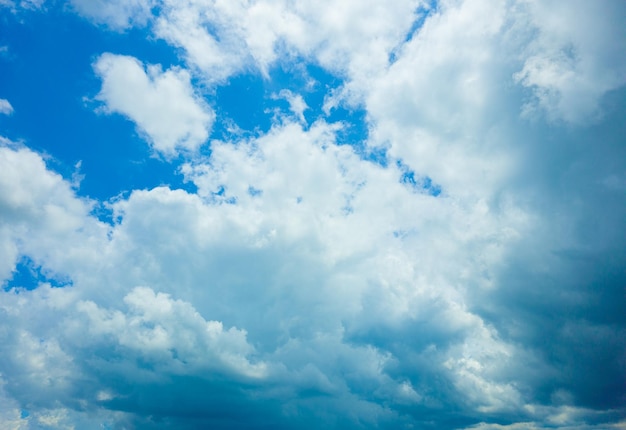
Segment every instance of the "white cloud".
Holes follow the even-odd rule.
[[[194,1],[183,3],[168,0],[164,2],[164,8],[158,19],[155,29],[156,35],[185,50],[188,62],[198,68],[209,81],[220,82],[249,65],[253,65],[266,74],[271,66],[281,55],[292,53],[308,58],[315,58],[325,67],[335,72],[366,76],[386,66],[388,53],[406,36],[420,1],[404,0],[395,2],[392,8],[375,1],[344,1],[339,5],[333,2],[271,2],[263,0],[248,3],[228,2],[208,2]]]
[[[28,254],[36,257],[35,261],[40,264],[44,262],[56,267],[57,272],[64,275],[72,270],[61,261],[71,253],[81,254],[92,257],[99,252],[91,248],[101,236],[106,234],[106,227],[86,217],[93,207],[93,202],[75,198],[73,189],[61,176],[48,170],[43,160],[39,155],[24,147],[5,141],[0,147],[0,211],[3,221],[0,227],[0,234],[2,238],[0,272],[0,279],[5,280],[9,278],[19,254]],[[58,244],[61,239],[84,241],[84,246],[71,250],[59,248]]]
[[[115,375],[122,375],[142,392],[151,392],[150,384],[165,377],[199,376],[208,372],[262,381],[255,396],[283,401],[302,391],[324,392],[342,401],[330,409],[339,413],[346,406],[360,420],[373,424],[393,417],[395,412],[376,413],[376,396],[405,405],[408,371],[393,377],[384,372],[387,365],[403,356],[358,339],[377,326],[393,334],[415,324],[425,324],[436,337],[460,336],[480,344],[499,341],[484,335],[477,318],[463,307],[464,293],[455,286],[460,280],[473,277],[471,261],[482,261],[481,229],[492,231],[494,243],[510,240],[498,233],[498,223],[475,207],[458,209],[455,201],[415,193],[399,181],[400,171],[361,160],[350,147],[334,145],[334,126],[317,122],[306,132],[298,124],[287,123],[255,141],[213,142],[210,163],[191,163],[184,171],[198,186],[200,196],[163,188],[136,192],[112,205],[118,222],[106,241],[102,232],[85,230],[64,239],[55,237],[57,247],[65,250],[60,261],[38,256],[42,248],[29,248],[29,255],[57,267],[68,268],[75,283],[73,288],[53,289],[43,286],[32,292],[5,293],[11,323],[25,334],[21,337],[9,336],[3,340],[15,350],[11,357],[12,374],[62,381],[41,392],[46,398],[67,399],[79,378],[96,379],[95,399],[85,398],[86,402],[121,402],[124,385],[107,383]],[[6,150],[6,156],[43,164],[34,153]],[[458,359],[456,349],[445,346],[435,354],[440,362]],[[287,404],[303,412],[315,404],[298,396]],[[21,400],[26,394],[13,378],[9,382],[11,395]],[[410,394],[414,402],[425,398],[424,386],[414,385]],[[394,230],[420,231],[406,240],[394,237]],[[26,193],[37,208],[49,195]],[[33,176],[33,189],[41,189],[41,179],[55,175]],[[368,383],[382,387],[375,397],[368,393]],[[431,371],[445,376],[449,369],[436,364]],[[45,229],[32,239],[41,242],[47,241]],[[469,259],[463,246],[470,246],[478,253]],[[86,358],[96,350],[104,352],[96,361]],[[64,206],[80,204],[70,195]],[[87,243],[97,253],[80,252]],[[467,216],[479,218],[466,229]],[[2,196],[10,204],[12,194],[7,189]],[[29,362],[18,362],[21,355],[33,357]],[[71,183],[60,181],[69,192]],[[420,342],[417,352],[429,346]],[[213,194],[222,186],[223,196]],[[42,345],[32,339],[47,339]],[[34,221],[26,221],[26,232]]]
[[[191,86],[190,76],[187,71],[176,68],[164,71],[157,65],[149,65],[146,69],[136,58],[106,53],[100,56],[94,65],[95,71],[102,80],[102,88],[96,98],[106,104],[104,108],[106,112],[123,114],[136,123],[140,131],[144,133],[154,149],[167,157],[171,157],[181,150],[194,151],[207,140],[214,118],[213,112]]]
[[[370,83],[366,98],[368,112],[376,126],[373,130],[372,144],[390,143],[389,153],[399,158],[420,174],[428,176],[451,194],[484,198],[498,190],[499,185],[516,169],[508,145],[515,137],[504,136],[508,131],[503,118],[508,112],[500,96],[505,89],[510,76],[506,70],[507,55],[500,43],[503,26],[506,21],[507,6],[505,1],[487,2],[473,0],[464,2],[444,2],[439,6],[441,11],[427,20],[417,35],[399,51],[397,60],[386,73]]]
[[[306,120],[304,116],[304,111],[308,109],[308,107],[302,96],[299,94],[295,94],[288,90],[283,89],[274,97],[285,99],[289,105],[289,108],[296,117],[300,123],[305,124]]]
[[[0,114],[3,114],[8,115],[12,114],[14,110],[12,106],[7,99],[0,99]]]
[[[7,144],[0,149],[0,275],[7,280],[20,256],[27,255],[47,269],[71,276],[73,287],[2,291],[0,335],[0,364],[10,405],[26,405],[35,394],[41,422],[70,422],[78,411],[95,411],[120,426],[185,428],[187,416],[205,417],[187,427],[210,427],[216,414],[236,410],[231,426],[252,427],[250,422],[294,428],[413,427],[438,425],[459,428],[608,428],[624,414],[619,382],[623,379],[623,238],[624,222],[622,116],[609,112],[589,129],[582,118],[598,111],[603,94],[620,86],[621,59],[613,63],[607,35],[620,33],[615,27],[600,28],[615,2],[585,9],[584,27],[573,26],[577,13],[556,2],[442,1],[411,40],[404,42],[417,4],[403,1],[395,8],[371,2],[346,2],[332,8],[311,4],[167,1],[154,31],[184,51],[190,64],[214,84],[253,63],[264,72],[278,59],[289,62],[294,52],[347,77],[335,96],[364,102],[371,131],[369,145],[388,147],[388,166],[361,159],[353,147],[335,143],[340,126],[319,120],[309,127],[288,118],[260,136],[210,142],[210,156],[191,156],[181,170],[198,188],[195,193],[163,187],[135,191],[110,203],[115,223],[104,226],[89,213],[93,203],[78,198],[69,181],[50,171],[39,154]],[[99,97],[108,112],[118,112],[134,120],[156,150],[171,157],[179,150],[193,150],[206,141],[214,116],[193,90],[190,72],[143,65],[135,58],[103,54],[94,66],[103,83]],[[407,168],[443,186],[439,197],[401,180]],[[549,120],[531,123],[519,116],[528,96],[539,97],[534,113]],[[294,92],[282,93],[301,122],[306,105]],[[562,61],[569,45],[577,53],[572,63]],[[574,135],[554,118],[579,126]],[[10,406],[6,420],[13,423],[17,407]]]
[[[167,294],[157,293],[146,287],[137,287],[124,297],[124,301],[130,310],[125,314],[120,311],[110,311],[101,309],[92,301],[82,301],[77,304],[77,310],[85,315],[91,342],[97,343],[113,338],[112,348],[126,348],[128,356],[136,354],[146,360],[153,362],[160,372],[179,374],[200,374],[207,371],[223,370],[251,378],[261,378],[266,376],[266,367],[264,363],[251,363],[246,356],[254,352],[254,348],[246,342],[246,332],[234,328],[224,329],[222,323],[217,321],[205,321],[190,304],[179,300],[172,300]]]
[[[79,14],[89,18],[99,24],[106,24],[111,28],[117,30],[123,30],[133,26],[138,26],[145,25],[151,16],[151,9],[157,5],[156,0],[71,0],[71,5]]]
[[[538,106],[546,111],[550,119],[563,120],[570,123],[584,123],[596,121],[599,111],[599,104],[604,94],[626,84],[626,60],[619,47],[626,38],[626,33],[622,24],[626,14],[626,8],[619,2],[604,0],[592,5],[584,1],[576,1],[567,3],[528,1],[524,6],[528,8],[529,18],[529,26],[539,34],[529,45],[523,67],[515,76],[516,80],[534,91],[535,101],[525,106],[526,112],[529,116]],[[574,21],[578,25],[570,25]]]

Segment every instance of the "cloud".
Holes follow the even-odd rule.
[[[60,260],[67,251],[57,246],[62,236],[70,240],[86,240],[84,248],[73,251],[93,255],[94,250],[88,249],[106,228],[102,225],[86,217],[93,207],[93,202],[75,197],[72,187],[58,174],[48,170],[41,156],[30,150],[6,140],[0,147],[0,192],[2,199],[0,206],[3,222],[0,231],[2,238],[0,276],[3,280],[8,279],[20,254],[36,256],[35,261],[39,264],[48,263],[53,266],[62,274],[70,273],[71,269],[63,266]],[[92,237],[83,237],[82,233]]]
[[[531,26],[538,32],[538,37],[528,46],[528,56],[522,68],[514,77],[525,86],[533,89],[534,100],[525,105],[525,115],[531,115],[536,108],[544,109],[550,119],[563,120],[570,123],[591,122],[597,119],[602,96],[609,91],[617,89],[626,83],[626,62],[618,50],[618,44],[613,41],[626,39],[626,34],[621,23],[626,15],[626,10],[620,2],[602,1],[590,11],[588,3],[580,1],[566,6],[562,4],[532,1],[527,3]],[[579,22],[575,27],[569,22]]]
[[[42,9],[46,0],[22,0],[18,1],[10,0],[0,0],[0,6],[11,8],[14,13],[18,11],[18,6],[20,9],[31,10],[38,10]]]
[[[286,100],[292,113],[295,115],[299,122],[306,123],[306,120],[304,116],[304,111],[308,109],[308,107],[302,96],[298,94],[295,94],[288,90],[281,90],[278,94],[273,97],[277,98],[281,98]]]
[[[8,115],[12,114],[14,110],[12,106],[7,99],[0,99],[0,114]]]
[[[98,97],[107,112],[118,112],[133,120],[155,150],[171,158],[180,150],[188,155],[179,168],[193,192],[164,186],[132,192],[101,204],[111,210],[111,223],[100,222],[90,211],[98,203],[81,198],[70,181],[53,172],[40,154],[8,141],[0,148],[0,274],[6,285],[0,301],[0,366],[7,409],[0,409],[0,418],[13,425],[92,426],[151,428],[546,428],[597,429],[623,426],[626,352],[623,285],[626,211],[622,63],[609,36],[621,37],[622,32],[609,17],[622,10],[615,2],[602,2],[579,13],[556,2],[441,1],[428,10],[404,1],[396,8],[352,1],[330,9],[311,4],[164,2],[154,25],[155,33],[183,51],[191,71],[146,66],[134,58],[104,53],[93,66],[103,83]],[[369,149],[385,148],[385,162],[372,162],[357,147],[337,143],[343,125],[322,119],[303,124],[304,100],[291,91],[278,92],[290,105],[295,118],[284,118],[267,132],[211,140],[205,154],[193,152],[208,140],[213,114],[194,88],[191,72],[217,86],[252,63],[263,73],[276,61],[293,61],[294,54],[345,78],[332,95],[361,104],[366,113]],[[20,288],[11,277],[21,257],[29,257],[46,272],[64,274],[72,284],[58,289],[43,281],[33,291]],[[442,190],[435,197],[426,183],[437,183]],[[423,22],[412,31],[411,24],[422,13]]]
[[[151,17],[151,9],[157,5],[156,1],[150,0],[71,0],[71,4],[77,13],[90,19],[99,24],[105,24],[115,30],[124,30],[134,26],[144,26]]]
[[[156,151],[167,157],[172,157],[179,151],[195,151],[207,140],[214,118],[213,112],[195,92],[190,82],[191,77],[185,70],[174,68],[163,72],[159,65],[149,65],[146,69],[136,58],[106,53],[100,56],[94,65],[95,72],[102,81],[102,88],[96,98],[104,103],[104,111],[108,113],[119,113],[134,121]]]
[[[252,364],[245,357],[254,350],[246,341],[246,332],[233,328],[224,331],[222,323],[217,321],[205,321],[189,303],[170,299],[169,295],[155,292],[148,287],[136,287],[123,299],[129,310],[126,314],[119,311],[110,311],[99,308],[97,304],[91,301],[82,301],[77,304],[78,311],[85,314],[92,341],[98,343],[99,337],[112,338],[114,348],[121,347],[129,350],[125,355],[130,356],[136,353],[145,360],[154,362],[160,372],[176,374],[180,372],[194,374],[221,368],[252,378],[261,378],[266,374],[264,363]]]
[[[548,9],[528,20],[527,2],[514,7],[506,2],[445,2],[404,47],[387,74],[371,86],[366,107],[374,125],[372,143],[387,144],[390,152],[416,171],[433,179],[450,196],[464,202],[484,199],[490,213],[498,214],[500,203],[509,208],[510,219],[500,219],[507,227],[513,219],[526,227],[509,230],[520,238],[507,248],[496,246],[508,257],[483,266],[493,268],[484,285],[496,290],[476,290],[464,302],[497,328],[503,339],[527,346],[527,351],[516,351],[513,356],[527,356],[541,371],[520,364],[518,385],[534,394],[530,397],[550,403],[561,387],[570,393],[573,405],[597,408],[612,408],[623,403],[622,384],[613,382],[624,360],[623,319],[615,309],[625,303],[620,296],[624,278],[619,268],[624,255],[610,232],[623,231],[624,204],[617,189],[604,182],[625,167],[619,137],[623,129],[618,118],[624,103],[602,105],[615,90],[623,98],[623,83],[608,77],[620,75],[622,56],[602,55],[617,46],[603,37],[607,34],[623,39],[621,31],[602,23],[604,14],[617,14],[616,3],[602,4],[601,10],[588,13],[584,26],[574,26],[567,17],[575,8],[561,12],[559,4],[544,5]],[[569,98],[566,104],[539,107],[539,118],[529,119],[525,108],[530,93],[519,90],[518,70],[528,66],[538,51],[547,54],[566,45],[577,46],[582,63],[590,64],[593,87],[560,88],[558,97]],[[485,398],[498,391],[498,399],[516,398],[505,386],[492,391],[490,385],[481,384]],[[463,371],[469,362],[457,363],[468,394],[476,387]],[[548,36],[548,29],[535,33],[537,27],[554,25],[561,31]],[[574,71],[575,79],[588,80],[582,70]],[[590,91],[584,101],[576,95],[579,90]],[[597,366],[608,370],[604,372],[582,371]],[[598,354],[580,354],[584,348],[594,349]],[[554,78],[570,79],[559,71]],[[607,210],[599,218],[598,206]],[[588,126],[598,120],[602,125]]]
[[[196,67],[209,82],[220,82],[249,66],[255,67],[266,75],[270,67],[285,54],[315,59],[325,67],[335,72],[367,75],[386,66],[387,54],[406,36],[420,2],[408,0],[396,2],[393,8],[385,7],[375,1],[344,1],[340,6],[330,2],[323,3],[307,1],[298,3],[259,1],[246,4],[193,2],[181,3],[167,0],[163,2],[163,9],[157,18],[154,31],[157,36],[184,50],[189,64]]]
[[[256,141],[213,143],[211,164],[191,163],[184,171],[198,185],[199,195],[162,188],[136,192],[112,205],[118,221],[110,233],[96,231],[64,242],[67,259],[54,265],[72,268],[74,287],[7,292],[7,309],[12,309],[9,324],[22,330],[3,338],[16,351],[5,355],[4,367],[10,375],[34,375],[30,381],[45,380],[58,381],[40,394],[40,406],[70,408],[75,389],[96,393],[82,399],[96,409],[142,410],[147,414],[156,413],[161,389],[170,380],[186,401],[195,388],[231,392],[219,403],[226,407],[249,402],[270,407],[269,412],[255,413],[253,421],[304,423],[301,418],[322,409],[333,415],[349,412],[354,418],[326,421],[329,425],[394,422],[400,415],[377,404],[382,400],[396,404],[427,404],[444,393],[426,391],[429,382],[401,365],[393,376],[389,370],[405,360],[404,352],[371,337],[376,325],[394,337],[425,323],[432,339],[417,343],[414,352],[440,361],[430,371],[445,378],[463,367],[456,337],[486,345],[501,343],[478,319],[464,308],[462,294],[453,287],[452,279],[463,275],[453,270],[446,279],[437,282],[435,266],[414,287],[412,278],[425,243],[403,250],[393,230],[417,228],[411,215],[420,211],[433,236],[442,234],[451,219],[467,216],[426,193],[418,195],[399,181],[400,173],[360,159],[351,148],[334,144],[334,127],[320,122],[307,131],[289,122]],[[450,259],[464,258],[455,243],[473,239],[453,231],[438,239]],[[21,376],[6,381],[11,396],[24,401],[33,385],[16,385]],[[493,376],[470,369],[468,375],[479,383],[477,397],[484,404],[484,387]],[[72,252],[76,243],[91,242],[99,254]],[[187,424],[177,416],[184,409],[173,408],[168,416],[181,427]],[[444,225],[436,219],[442,212],[428,209],[433,203],[449,215]],[[250,394],[237,393],[239,383],[251,384]],[[34,154],[7,152],[8,156],[38,159]],[[223,381],[202,378],[204,374],[229,376]],[[38,359],[32,363],[18,360],[24,354]],[[208,407],[204,402],[196,403],[188,412]],[[405,205],[393,207],[388,202],[406,200]],[[436,282],[439,290],[434,296],[429,283]],[[78,381],[92,380],[89,390]],[[127,383],[112,383],[122,374]],[[273,409],[275,404],[285,404],[286,410]],[[132,380],[135,395],[128,392]],[[36,260],[38,249],[29,252]],[[250,186],[261,191],[250,194]],[[493,360],[485,354],[483,363]],[[40,345],[34,339],[47,339]]]

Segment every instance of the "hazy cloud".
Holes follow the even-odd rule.
[[[12,106],[7,99],[0,99],[0,114],[3,114],[8,115],[12,114],[14,110]]]

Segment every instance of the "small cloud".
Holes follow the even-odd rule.
[[[35,10],[42,9],[46,0],[22,0],[18,2],[11,0],[0,0],[0,7],[6,7],[11,8],[12,13],[16,13],[18,9]]]
[[[85,175],[81,173],[82,161],[83,160],[79,160],[74,166],[76,170],[72,173],[71,182],[72,188],[77,189],[80,187],[80,183],[81,183],[85,176]]]
[[[23,0],[19,3],[21,7],[27,9],[34,10],[42,8],[46,0]]]
[[[154,149],[166,157],[171,158],[180,150],[194,151],[207,140],[215,117],[214,113],[194,90],[189,72],[183,69],[175,68],[163,71],[160,65],[150,65],[145,67],[137,58],[106,53],[101,55],[94,65],[95,72],[102,79],[102,88],[96,99],[104,103],[102,111],[109,113],[119,113],[132,120]]]
[[[80,15],[91,20],[94,24],[103,24],[114,30],[125,30],[134,26],[142,26],[146,24],[150,18],[151,14],[151,9],[156,3],[152,0],[71,0],[70,3],[74,10]]]
[[[11,115],[14,111],[13,107],[12,106],[7,99],[0,99],[0,114]]]
[[[306,120],[304,116],[304,110],[310,109],[300,94],[295,94],[289,90],[283,88],[278,94],[273,97],[276,99],[283,99],[287,101],[289,105],[289,108],[296,117],[301,124],[306,124]]]

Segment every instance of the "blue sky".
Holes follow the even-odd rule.
[[[0,0],[0,427],[14,429],[223,429],[618,429],[626,426],[626,125],[623,120],[626,109],[626,6],[619,0],[582,1],[488,0],[231,1],[187,0]]]

